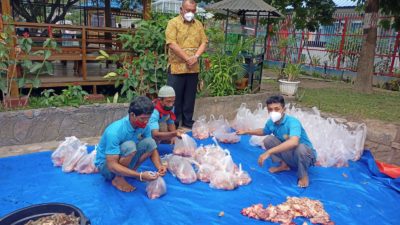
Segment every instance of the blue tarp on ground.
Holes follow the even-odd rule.
[[[160,198],[155,200],[148,199],[145,190],[145,184],[133,179],[129,179],[130,183],[137,186],[137,190],[131,193],[123,193],[116,190],[98,174],[85,175],[74,173],[63,173],[60,168],[53,167],[50,157],[52,152],[44,152],[0,159],[0,217],[18,209],[34,204],[50,202],[61,202],[75,205],[80,208],[93,224],[106,225],[123,224],[264,224],[268,223],[247,218],[240,214],[241,209],[257,203],[277,205],[285,201],[287,196],[307,197],[322,201],[332,220],[337,224],[400,224],[400,179],[391,179],[379,172],[369,151],[365,151],[361,160],[357,162],[351,162],[349,167],[341,168],[329,168],[313,167],[310,171],[310,186],[304,190],[296,186],[297,179],[295,172],[291,171],[274,174],[268,173],[268,166],[272,165],[269,159],[262,169],[257,164],[257,159],[262,150],[256,147],[252,147],[248,145],[249,136],[243,136],[241,143],[221,146],[229,149],[233,158],[236,163],[242,163],[244,169],[248,171],[253,180],[249,185],[240,187],[232,191],[227,191],[212,189],[206,183],[198,182],[188,185],[182,184],[168,172],[165,178],[167,185],[167,194]],[[161,154],[171,152],[171,146],[165,145],[159,147]],[[146,161],[140,169],[145,170],[154,170],[150,161]],[[220,211],[226,212],[222,218],[218,216]],[[297,224],[301,224],[303,219],[296,219]],[[210,139],[198,143],[211,143]]]

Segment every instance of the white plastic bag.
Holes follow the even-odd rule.
[[[153,199],[159,198],[160,197],[166,193],[167,189],[166,184],[163,178],[162,177],[158,177],[156,180],[148,182],[146,189],[147,194],[148,198]]]
[[[229,132],[231,129],[229,124],[227,120],[225,119],[224,119],[223,115],[220,115],[218,119],[215,119],[214,115],[212,113],[210,116],[210,119],[208,123],[208,127],[210,135],[214,135],[214,133],[217,129],[218,130],[226,132]]]
[[[209,183],[211,178],[212,172],[213,174],[216,169],[215,166],[207,164],[199,164],[198,166],[197,177],[200,181],[208,183],[208,181]]]
[[[268,114],[268,110],[265,108],[263,108],[263,104],[262,103],[258,103],[258,107],[253,113],[253,119],[248,122],[250,123],[249,125],[252,130],[257,129],[264,128],[267,120],[269,116]]]
[[[249,174],[245,171],[242,170],[242,166],[243,165],[239,164],[239,170],[235,171],[234,175],[235,177],[235,183],[240,186],[249,184],[251,182],[251,178]]]
[[[79,160],[86,155],[88,155],[86,146],[84,145],[81,146],[71,154],[66,156],[62,166],[62,171],[65,172],[72,172],[74,169]]]
[[[186,158],[180,156],[174,155],[171,156],[167,158],[168,169],[172,174],[172,175],[177,177],[182,183],[189,184],[194,182],[197,180],[197,176],[189,160]]]
[[[197,148],[197,144],[195,140],[188,135],[186,134],[182,134],[182,138],[181,139],[177,138],[175,142],[175,145],[173,151],[174,154],[177,155],[192,157],[193,157],[195,153],[195,149]]]
[[[224,171],[215,171],[211,176],[210,182],[210,186],[213,188],[227,190],[232,190],[236,188],[237,186],[236,182],[235,181],[235,177],[233,173],[231,173]]]
[[[235,118],[232,123],[232,127],[236,130],[248,130],[250,129],[249,122],[250,121],[253,119],[253,116],[251,112],[247,107],[247,105],[246,103],[242,103],[238,110]]]
[[[96,156],[97,151],[95,150],[94,150],[89,154],[84,155],[80,160],[79,160],[74,168],[75,171],[79,173],[83,173],[87,174],[94,173],[98,172],[98,170],[94,164],[94,163]]]
[[[235,143],[240,142],[240,136],[235,133],[237,132],[226,132],[226,130],[222,129],[218,129],[214,132],[214,136],[219,142],[226,143]]]
[[[207,121],[207,119],[205,115],[203,115],[198,118],[193,125],[192,130],[193,137],[197,139],[205,139],[209,137],[209,131]]]
[[[54,166],[62,166],[64,162],[65,158],[65,157],[70,155],[82,145],[83,145],[79,139],[74,136],[70,136],[72,137],[67,137],[66,136],[65,141],[62,142],[52,154],[51,156]]]
[[[250,145],[253,146],[259,146],[263,148],[264,149],[265,149],[264,142],[264,138],[265,140],[266,136],[260,136],[252,135],[249,141]]]

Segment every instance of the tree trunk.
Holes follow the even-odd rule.
[[[364,19],[364,28],[363,32],[365,37],[362,47],[357,67],[357,77],[355,83],[355,89],[362,92],[367,93],[372,93],[372,84],[374,72],[374,65],[375,53],[377,38],[377,26],[379,7],[379,0],[368,0],[366,4],[365,14]]]

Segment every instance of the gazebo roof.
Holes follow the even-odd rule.
[[[277,9],[261,0],[248,0],[244,1],[240,0],[223,0],[223,1],[212,4],[205,7],[208,10],[223,10],[232,12],[237,13],[241,11],[241,12],[245,11],[246,15],[250,15],[252,16],[259,12],[261,16],[266,16],[269,14],[273,17],[279,17],[283,16]]]

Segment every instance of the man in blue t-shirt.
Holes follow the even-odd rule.
[[[132,101],[129,107],[128,115],[119,120],[115,121],[106,128],[102,136],[97,149],[95,164],[99,171],[106,179],[111,181],[112,185],[124,192],[130,192],[136,189],[126,181],[124,177],[133,177],[142,181],[150,181],[154,180],[159,176],[164,176],[166,172],[166,167],[162,165],[157,148],[157,144],[151,136],[150,129],[146,126],[154,108],[153,104],[149,98],[143,96],[139,96]],[[139,172],[136,169],[149,157],[157,169],[157,173],[149,171]]]
[[[169,86],[164,86],[159,89],[158,95],[158,99],[155,100],[155,107],[153,112],[150,118],[149,123],[150,130],[154,139],[158,142],[165,141],[163,142],[173,143],[175,138],[181,136],[181,132],[176,129],[175,123],[176,117],[174,113],[175,92],[173,88]]]
[[[298,187],[305,187],[309,186],[308,168],[314,164],[316,160],[316,152],[305,131],[299,120],[294,117],[285,114],[285,102],[283,96],[271,96],[266,102],[268,111],[270,116],[264,128],[250,131],[237,131],[238,134],[246,134],[262,136],[264,135],[268,135],[264,140],[264,144],[266,151],[265,153],[261,154],[258,160],[259,165],[262,166],[264,162],[267,158],[271,157],[273,162],[278,162],[281,164],[276,167],[272,167],[268,170],[272,173],[293,169],[297,169],[298,183]]]

